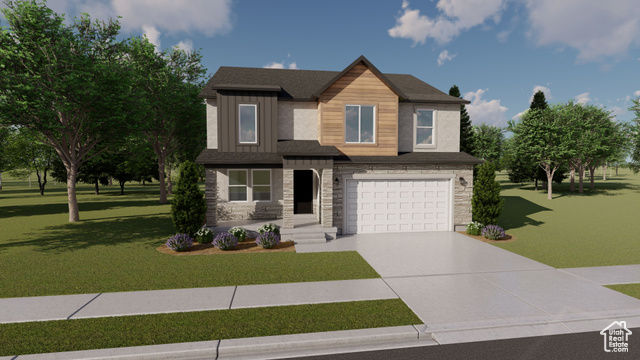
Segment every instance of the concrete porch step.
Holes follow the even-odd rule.
[[[300,227],[302,228],[285,229],[281,229],[282,241],[293,241],[296,243],[302,243],[306,244],[315,243],[324,243],[328,240],[335,239],[337,231],[335,227],[330,228],[318,227]]]

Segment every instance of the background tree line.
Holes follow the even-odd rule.
[[[543,92],[539,91],[534,95],[529,109],[522,114],[519,119],[510,121],[508,127],[504,128],[483,124],[472,126],[464,105],[461,105],[461,115],[460,142],[462,150],[484,161],[492,162],[498,170],[507,170],[510,182],[519,183],[532,181],[538,190],[538,182],[542,182],[547,186],[548,199],[552,199],[552,182],[560,183],[568,177],[570,182],[570,191],[576,191],[576,176],[578,184],[578,192],[583,193],[585,174],[589,173],[590,189],[594,188],[595,169],[601,165],[605,181],[607,167],[627,165],[636,173],[640,170],[640,100],[636,99],[628,110],[635,112],[634,123],[618,123],[609,111],[599,106],[569,102],[561,104],[548,105]],[[448,93],[453,96],[460,97],[460,90],[454,85]],[[511,132],[512,136],[505,138],[505,132]]]
[[[48,172],[67,184],[70,223],[79,220],[75,186],[78,180],[97,185],[113,179],[119,181],[122,192],[127,181],[147,181],[154,177],[160,182],[159,203],[167,203],[166,179],[170,180],[171,170],[184,160],[193,160],[205,146],[206,126],[205,103],[197,97],[204,83],[206,70],[201,66],[201,56],[198,51],[186,52],[177,48],[160,51],[144,37],[135,37],[119,40],[120,26],[116,19],[96,20],[85,14],[66,25],[64,15],[54,13],[42,0],[5,1],[3,12],[7,22],[0,29],[0,171],[17,170],[35,171],[43,194]]]

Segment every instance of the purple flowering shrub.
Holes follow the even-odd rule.
[[[268,232],[262,233],[256,238],[255,242],[263,248],[268,249],[270,249],[276,246],[280,241],[280,235],[270,231]]]
[[[212,243],[215,247],[217,247],[222,250],[228,250],[234,248],[238,243],[238,238],[234,235],[230,233],[220,233],[220,234],[216,236]]]
[[[185,251],[193,244],[193,239],[187,234],[182,233],[178,233],[169,238],[167,242],[166,241],[166,246],[172,250],[180,252]]]
[[[504,229],[499,226],[495,225],[489,225],[482,229],[482,236],[488,239],[493,240],[497,240],[503,238],[505,235]]]

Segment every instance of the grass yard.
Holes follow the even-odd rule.
[[[558,268],[640,264],[640,223],[638,219],[640,212],[640,174],[636,175],[625,169],[620,169],[619,175],[607,176],[608,180],[603,181],[600,170],[596,171],[595,190],[588,190],[589,184],[585,182],[585,194],[570,193],[568,179],[560,185],[554,184],[553,200],[547,200],[546,189],[535,191],[532,182],[524,185],[509,183],[506,172],[499,173],[496,178],[502,185],[502,195],[505,200],[503,211],[499,224],[510,234],[515,235],[516,241],[494,245],[524,256]]]
[[[607,285],[606,287],[633,297],[640,299],[640,284],[621,284],[617,285]]]
[[[0,324],[0,356],[11,356],[29,354],[175,343],[264,336],[407,325],[419,324],[423,322],[399,299],[366,301],[226,310],[146,315],[5,324]]]
[[[293,253],[270,253],[215,256],[173,256],[159,253],[155,249],[174,233],[169,214],[171,206],[158,204],[159,193],[157,184],[144,186],[129,183],[125,188],[125,195],[121,196],[117,185],[101,189],[101,195],[94,195],[92,186],[78,183],[78,197],[81,222],[68,223],[66,185],[49,183],[43,196],[39,195],[36,183],[29,189],[26,181],[19,181],[3,175],[3,189],[0,193],[0,298],[89,293],[275,283],[374,278],[380,276],[355,252],[299,254]]]

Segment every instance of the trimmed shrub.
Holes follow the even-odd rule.
[[[280,235],[280,227],[277,225],[272,223],[268,223],[261,226],[258,230],[259,233],[262,234],[269,232],[276,233],[274,234]]]
[[[169,238],[165,245],[170,249],[179,252],[186,251],[193,243],[193,239],[187,234],[182,233],[178,233]]]
[[[203,224],[206,212],[206,204],[204,194],[198,187],[198,181],[200,173],[198,166],[194,162],[186,161],[180,165],[180,177],[177,183],[173,199],[171,205],[171,216],[174,226],[178,232],[187,234],[193,237]]]
[[[502,210],[503,199],[500,195],[501,187],[499,183],[495,180],[495,166],[490,162],[486,162],[479,167],[478,176],[474,179],[472,203],[472,214],[473,220],[483,224],[497,224]]]
[[[212,231],[208,228],[206,227],[202,227],[196,232],[195,237],[196,241],[201,244],[210,243],[213,241],[213,237],[214,235]]]
[[[476,236],[481,235],[481,232],[483,228],[482,224],[476,221],[477,222],[472,222],[466,225],[466,232],[467,234]]]
[[[273,232],[264,232],[266,233],[262,233],[257,237],[255,242],[263,248],[268,249],[270,249],[274,247],[280,242],[280,235]]]
[[[495,225],[489,225],[482,229],[482,236],[488,239],[493,240],[498,240],[504,237],[505,233],[503,229],[499,226]]]
[[[238,243],[238,238],[232,234],[228,233],[219,233],[221,234],[217,235],[213,241],[213,245],[217,247],[222,250],[229,250],[235,247]]]
[[[239,242],[241,242],[245,241],[247,235],[247,231],[244,228],[240,227],[233,227],[227,232],[237,237]]]

